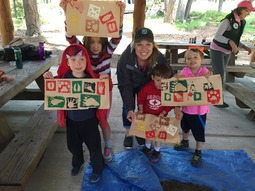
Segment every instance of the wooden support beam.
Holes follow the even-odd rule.
[[[8,45],[10,42],[10,41],[14,39],[14,27],[11,12],[10,0],[2,0],[0,4],[0,30],[2,38],[2,46]]]
[[[134,39],[134,36],[137,30],[140,28],[144,27],[145,16],[146,0],[135,0],[134,6],[133,19],[133,24],[132,39]]]

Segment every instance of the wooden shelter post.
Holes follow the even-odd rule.
[[[14,27],[11,12],[10,0],[2,0],[0,4],[0,29],[2,40],[2,46],[8,45],[10,42],[10,41],[14,39]]]
[[[135,0],[134,5],[133,20],[133,24],[132,39],[134,39],[135,32],[139,29],[139,28],[144,27],[145,17],[146,0]]]

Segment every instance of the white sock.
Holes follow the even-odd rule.
[[[145,144],[148,149],[152,148],[151,147],[151,143],[147,143]]]

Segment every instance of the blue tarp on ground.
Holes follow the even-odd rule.
[[[162,148],[161,150],[163,155],[157,163],[151,163],[145,155],[137,148],[130,151],[126,151],[118,154],[115,154],[114,159],[111,163],[107,164],[105,169],[99,182],[95,184],[89,184],[88,177],[92,170],[91,165],[87,166],[84,177],[82,187],[82,191],[104,191],[108,190],[115,191],[162,191],[162,188],[159,181],[166,180],[176,180],[182,182],[187,182],[206,186],[215,190],[216,191],[248,191],[255,190],[255,164],[243,150],[229,150],[227,151],[203,150],[203,164],[198,168],[191,166],[190,161],[193,155],[193,150],[185,151],[176,151],[171,148]]]

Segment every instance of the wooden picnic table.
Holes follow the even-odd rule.
[[[156,41],[157,46],[161,49],[165,49],[165,57],[169,60],[173,70],[178,70],[182,69],[185,65],[185,63],[182,63],[178,62],[179,58],[184,58],[184,54],[187,49],[191,47],[202,47],[204,50],[205,56],[210,59],[210,45],[207,45],[199,43],[178,42],[162,41]],[[236,77],[241,78],[243,78],[247,72],[251,72],[255,71],[254,68],[253,68],[248,65],[236,65],[235,59],[239,55],[231,54],[231,58],[226,68],[226,82],[234,82]],[[209,69],[212,70],[212,66],[210,62],[204,65]],[[255,50],[255,47],[250,45],[249,47]]]
[[[23,190],[34,170],[40,161],[45,151],[47,146],[58,126],[56,111],[48,111],[44,110],[44,103],[40,107],[25,124],[18,132],[14,134],[5,117],[0,110],[0,122],[1,126],[0,131],[0,190],[12,191],[17,190]],[[28,101],[37,99],[38,100],[44,100],[44,84],[43,73],[50,69],[50,67],[57,63],[58,59],[56,55],[52,55],[49,57],[42,61],[25,61],[23,64],[23,69],[18,69],[14,66],[10,65],[10,63],[2,61],[0,63],[0,70],[4,71],[6,76],[14,79],[8,83],[4,82],[0,83],[0,108],[5,105],[9,101],[16,98],[21,99]],[[39,89],[36,93],[33,91],[27,91],[26,87],[34,81],[38,84]]]
[[[161,49],[166,49],[165,56],[169,61],[170,59],[170,63],[174,63],[177,64],[179,58],[183,58],[184,56],[185,51],[191,47],[201,47],[204,49],[204,53],[208,56],[209,56],[210,45],[206,45],[199,43],[178,42],[177,42],[161,41],[156,41],[157,46]],[[180,50],[183,50],[181,53]]]
[[[23,64],[23,69],[17,69],[16,66],[11,66],[9,62],[1,61],[0,66],[0,70],[4,71],[7,77],[13,78],[13,81],[9,82],[10,83],[2,82],[0,85],[0,109],[4,105],[10,100],[20,93],[23,93],[26,87],[35,80],[40,89],[43,96],[44,86],[44,80],[42,74],[48,70],[52,65],[56,64],[57,60],[57,56],[53,55],[43,61],[25,61]],[[1,125],[0,132],[0,151],[7,145],[14,136],[14,134],[8,124],[3,114],[0,111],[0,121]],[[30,96],[33,97],[33,95]]]

